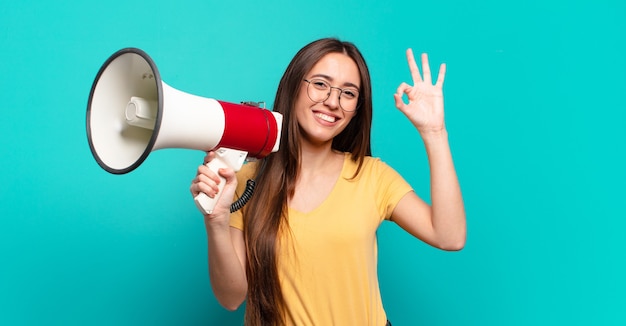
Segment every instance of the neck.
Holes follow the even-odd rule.
[[[339,159],[343,160],[343,154],[332,149],[330,142],[322,146],[312,146],[311,144],[303,143],[301,145],[300,170],[301,173],[306,173],[310,171],[322,171],[324,167],[329,167],[329,163],[335,162]]]

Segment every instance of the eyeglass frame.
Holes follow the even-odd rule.
[[[346,112],[356,112],[359,107],[360,95],[360,91],[358,88],[350,89],[346,89],[338,87],[331,86],[329,82],[323,79],[317,78],[313,78],[311,79],[303,79],[303,81],[308,83],[306,91],[308,96],[310,100],[316,103],[322,103],[328,100],[330,97],[333,89],[337,89],[340,92],[338,97],[339,99],[339,105],[342,110]],[[328,85],[330,89],[327,94],[325,99],[318,101],[314,100],[309,93],[309,88],[313,81],[320,81]],[[347,90],[356,91],[357,95],[356,98],[357,102],[353,110],[345,110],[341,104],[341,95]]]

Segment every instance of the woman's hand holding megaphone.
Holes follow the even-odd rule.
[[[235,190],[237,186],[237,180],[234,169],[225,164],[224,167],[220,167],[219,158],[216,159],[216,153],[210,150],[204,158],[204,164],[198,167],[196,176],[193,180],[191,185],[190,190],[198,207],[208,219],[223,222],[227,227],[229,221],[230,209],[234,196]]]

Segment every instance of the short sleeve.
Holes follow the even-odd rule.
[[[414,191],[408,183],[399,173],[384,162],[377,158],[372,169],[373,174],[372,177],[376,179],[377,188],[376,189],[377,192],[376,197],[379,201],[377,204],[382,216],[387,220],[389,219],[399,201],[409,192]]]

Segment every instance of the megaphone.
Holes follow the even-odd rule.
[[[260,159],[278,150],[282,123],[282,114],[250,105],[231,103],[189,94],[171,87],[162,81],[154,61],[142,50],[135,48],[125,48],[116,52],[107,59],[98,72],[90,92],[87,110],[87,135],[91,152],[100,167],[111,174],[124,174],[132,171],[142,164],[152,151],[167,148],[182,148],[206,151],[215,150],[217,157],[206,165],[217,174],[218,169],[228,167],[238,171],[248,158]],[[222,178],[217,196],[210,198],[202,193],[195,198],[196,206],[206,214],[211,214],[225,183]]]

